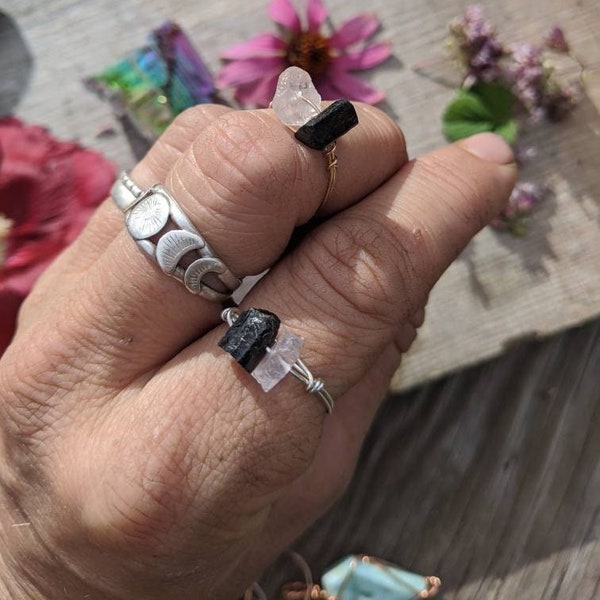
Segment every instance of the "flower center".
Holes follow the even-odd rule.
[[[286,59],[290,66],[296,66],[306,71],[313,77],[321,75],[325,73],[331,61],[330,49],[326,38],[317,32],[306,32],[297,33],[289,42]]]

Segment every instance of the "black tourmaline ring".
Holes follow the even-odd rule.
[[[337,169],[336,140],[345,134],[358,124],[358,118],[355,108],[348,100],[339,99],[322,110],[320,96],[307,72],[297,67],[288,67],[279,77],[275,94],[271,106],[280,120],[293,131],[296,138],[309,148],[321,151],[325,154],[329,179],[328,186],[322,201],[321,206],[327,201],[335,185]]]
[[[222,318],[230,327],[217,345],[227,352],[247,371],[255,378],[265,392],[269,391],[289,373],[290,373],[304,384],[308,392],[317,394],[323,403],[328,413],[332,412],[334,402],[321,379],[315,378],[300,358],[300,354],[304,340],[286,329],[280,330],[280,319],[274,314],[265,310],[250,308],[240,313],[236,308],[227,308],[222,313]]]

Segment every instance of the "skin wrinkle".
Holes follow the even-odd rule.
[[[363,315],[378,323],[396,324],[397,316],[393,313],[397,303],[393,300],[394,293],[390,291],[396,287],[396,283],[392,280],[402,272],[394,258],[399,256],[396,245],[388,240],[382,229],[379,233],[369,232],[365,233],[363,222],[346,219],[336,226],[335,234],[329,226],[326,235],[314,235],[312,244],[318,244],[317,249],[306,254],[307,260],[311,261],[313,267],[328,284],[338,299],[350,307],[350,313]],[[328,268],[328,261],[323,259],[323,254],[335,264],[335,268]],[[400,276],[398,284],[404,284],[404,278]],[[371,293],[374,285],[379,293]],[[389,272],[392,265],[394,273]]]
[[[217,154],[218,160],[201,161],[201,157],[207,156],[204,144],[198,144],[198,140],[192,146],[188,154],[195,157],[196,163],[200,166],[201,172],[211,174],[207,167],[220,169],[225,168],[229,179],[234,184],[232,196],[237,196],[242,192],[257,200],[259,207],[261,201],[268,204],[269,193],[263,195],[266,183],[270,183],[273,187],[283,179],[289,169],[287,161],[277,161],[277,154],[267,143],[272,136],[272,130],[264,126],[254,127],[252,123],[247,123],[236,112],[214,122],[205,133],[211,146],[211,153]],[[267,186],[266,191],[274,188]]]
[[[480,202],[464,203],[447,202],[450,197],[446,192],[439,195],[440,199],[445,202],[446,207],[461,220],[470,227],[474,224],[479,228],[483,227],[494,215],[490,214],[491,207],[487,201],[491,194],[491,190],[487,189],[488,186],[475,176],[465,172],[464,166],[461,167],[458,156],[451,164],[431,157],[429,159],[420,161],[420,165],[425,171],[421,176],[436,182],[436,186],[441,191],[449,187],[454,193],[450,196],[476,198]],[[473,156],[462,150],[462,159],[473,162]]]
[[[314,448],[311,439],[318,439],[322,420],[313,418],[307,421],[304,408],[301,403],[280,409],[276,406],[270,406],[267,412],[257,400],[245,419],[239,421],[232,438],[238,442],[234,445],[236,462],[249,476],[246,481],[247,487],[260,495],[264,494],[264,489],[277,489],[283,487],[302,473],[313,458]],[[301,453],[289,453],[289,440],[294,437],[295,430],[300,430],[303,435],[297,436],[306,442],[300,447]],[[286,431],[285,436],[281,437],[276,433]],[[301,419],[294,417],[299,411]]]
[[[327,280],[326,268],[321,262],[311,260],[306,264],[306,255],[296,252],[288,258],[290,264],[286,274],[286,285],[278,287],[274,294],[281,299],[283,304],[294,302],[301,313],[317,315],[318,323],[308,323],[294,322],[294,330],[310,341],[315,330],[320,331],[322,336],[327,333],[329,338],[337,341],[342,334],[338,328],[331,324],[338,322],[342,314],[353,314],[343,310],[337,302],[331,301],[330,286]],[[372,323],[367,324],[359,313],[352,322],[345,322],[346,329],[351,329],[359,334],[356,338],[360,341],[364,339],[364,334],[373,331]],[[319,277],[315,280],[313,268],[319,273]],[[344,344],[344,350],[348,349],[348,344]],[[326,343],[321,340],[319,345]],[[383,324],[382,329],[388,328]]]
[[[320,331],[319,347],[324,351],[330,339],[333,346],[337,348],[341,339],[354,344],[354,336],[346,337],[347,331],[354,331],[362,339],[372,332],[371,323],[367,323],[361,314],[348,315],[348,320],[342,320],[339,315],[344,312],[342,305],[338,302],[318,304],[319,302],[328,296],[316,293],[311,289],[307,289],[306,282],[300,281],[291,285],[289,291],[281,296],[281,305],[285,306],[287,300],[294,303],[303,314],[312,314],[316,315],[310,321],[286,320],[288,327],[293,328],[294,332],[306,340],[306,344],[310,344],[310,340],[314,338],[314,331]],[[315,355],[314,359],[321,365],[327,352],[322,352],[320,357]],[[320,265],[316,264],[314,268],[325,283],[324,272],[320,271]],[[304,351],[310,351],[309,347],[305,346]],[[344,344],[344,352],[349,348]],[[317,312],[311,311],[314,306]]]
[[[232,433],[229,439],[235,440],[234,449],[241,452],[241,456],[246,457],[249,462],[253,455],[245,449],[245,440],[250,439],[249,446],[251,449],[253,445],[252,441],[258,434],[253,431],[249,433],[243,431],[246,421],[255,428],[259,428],[264,425],[271,427],[271,416],[265,416],[264,424],[261,418],[257,419],[255,412],[251,411],[244,416],[237,415],[235,423],[238,430]],[[272,448],[268,448],[264,454],[271,460],[273,460],[273,455],[278,455],[277,451],[274,453]],[[265,469],[258,469],[258,472],[262,474]],[[229,428],[225,426],[220,428],[223,430]],[[225,447],[221,447],[221,452],[225,451]],[[258,464],[264,464],[264,461],[260,460]],[[274,436],[266,436],[268,440]],[[244,406],[247,404],[243,402],[240,405]],[[257,402],[252,401],[255,407]],[[255,457],[253,462],[257,462]]]
[[[285,213],[285,221],[281,215],[273,214],[270,205],[265,203],[263,196],[258,196],[250,201],[240,204],[239,197],[233,190],[223,195],[223,190],[214,190],[221,194],[219,201],[201,206],[205,217],[201,220],[206,223],[206,215],[210,213],[212,225],[205,225],[209,242],[235,272],[245,275],[261,272],[265,269],[265,257],[254,248],[264,246],[265,231],[272,231],[278,235],[272,235],[273,240],[281,239],[281,243],[272,249],[268,258],[269,264],[284,249],[293,227],[293,214]],[[223,243],[213,242],[218,238],[231,238],[233,234],[236,243],[223,248]],[[177,177],[181,189],[186,189],[186,182],[181,176],[180,172],[173,172],[172,177]],[[210,175],[206,181],[208,186],[213,187]],[[245,264],[240,264],[240,256],[244,257]],[[192,190],[187,190],[186,194],[192,194]],[[256,210],[262,205],[264,209]]]
[[[43,430],[56,422],[55,418],[47,422],[46,417],[51,411],[59,406],[63,397],[69,388],[77,388],[82,381],[82,374],[85,375],[86,364],[75,365],[71,364],[77,354],[76,349],[66,353],[62,350],[54,353],[46,346],[35,347],[37,341],[34,337],[30,344],[30,350],[25,357],[20,357],[19,364],[15,364],[13,371],[15,375],[11,382],[10,393],[12,397],[12,402],[6,404],[9,416],[15,423],[28,429],[33,425],[35,429]],[[33,374],[27,381],[22,381],[18,374],[24,370]],[[61,346],[62,336],[58,330],[55,335],[58,342],[54,348]]]
[[[213,225],[206,227],[206,234],[207,240],[219,255],[223,257],[233,270],[237,272],[235,268],[237,262],[234,257],[242,257],[254,256],[255,252],[247,253],[248,248],[255,248],[257,243],[256,237],[264,237],[265,219],[260,213],[253,210],[251,204],[240,204],[239,199],[231,192],[230,196],[225,195],[220,197],[220,201],[215,203],[215,207],[203,206],[204,215],[203,222],[207,222],[206,216],[209,214]],[[234,247],[230,246],[221,248],[224,244],[212,241],[218,238],[231,238],[233,233],[236,243]],[[262,265],[258,268],[249,267],[244,269],[244,275],[260,272],[264,269]],[[187,194],[192,194],[178,172],[177,177],[178,185],[185,189]],[[212,189],[212,179],[208,178],[205,183]],[[231,218],[227,214],[227,210],[231,210]],[[233,261],[228,255],[234,256]],[[245,241],[246,248],[241,243]]]
[[[308,287],[305,282],[300,281],[275,292],[276,297],[280,297],[283,306],[293,301],[303,314],[319,314],[318,322],[303,322],[293,321],[288,324],[295,332],[307,340],[304,350],[305,359],[311,364],[319,364],[324,371],[335,370],[337,382],[343,389],[356,375],[353,359],[364,356],[364,350],[373,346],[374,341],[391,336],[389,328],[385,323],[375,327],[373,321],[366,321],[362,315],[351,310],[343,310],[338,302],[331,302],[331,292],[315,292],[315,286]],[[311,267],[322,273],[319,278],[327,289],[326,275],[321,271],[321,263],[317,262]],[[299,272],[307,273],[311,283],[315,282],[314,272],[303,267]],[[314,331],[320,331],[318,344],[312,349],[310,342],[314,337]],[[291,274],[299,269],[290,269]],[[342,321],[342,315],[349,317]],[[339,360],[342,355],[347,360]],[[353,314],[355,319],[349,320]]]
[[[307,361],[311,364],[318,364],[323,368],[334,367],[338,378],[344,379],[343,372],[345,361],[340,358],[350,359],[364,356],[364,350],[372,347],[373,341],[389,335],[389,326],[383,324],[376,326],[372,321],[368,321],[358,313],[353,321],[340,319],[342,314],[348,314],[337,304],[319,304],[317,301],[325,297],[308,292],[306,285],[291,285],[290,293],[281,296],[281,303],[285,306],[287,298],[295,303],[301,310],[303,314],[315,314],[319,316],[308,322],[293,321],[288,323],[291,329],[306,340],[304,351]],[[314,331],[319,331],[319,339],[313,350],[310,343],[314,338]],[[354,374],[354,368],[350,366],[347,374],[351,379]],[[301,297],[307,298],[303,303],[299,301]]]

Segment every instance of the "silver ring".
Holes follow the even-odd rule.
[[[164,273],[180,281],[191,292],[213,301],[223,301],[229,299],[231,295],[241,284],[241,280],[219,259],[203,237],[187,217],[175,199],[165,187],[157,184],[145,191],[138,187],[125,172],[122,172],[110,191],[115,204],[125,213],[126,229],[137,244],[147,255],[155,261]]]
[[[231,327],[219,342],[219,346],[227,352],[258,381],[264,391],[268,392],[289,373],[304,384],[307,391],[318,396],[329,414],[333,411],[334,401],[321,379],[315,377],[299,356],[304,339],[286,329],[278,335],[280,327],[280,320],[276,315],[261,309],[250,308],[241,313],[235,308],[226,308],[221,315],[222,320]]]

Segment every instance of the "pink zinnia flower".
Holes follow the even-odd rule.
[[[248,41],[231,47],[221,53],[221,58],[231,61],[223,67],[217,76],[217,86],[235,88],[234,96],[241,105],[266,107],[272,99],[279,74],[290,65],[300,67],[310,74],[323,99],[345,98],[374,104],[384,99],[385,94],[352,75],[348,71],[364,70],[376,66],[388,58],[391,53],[391,42],[383,42],[368,44],[367,41],[381,25],[374,14],[361,14],[344,22],[328,36],[321,28],[328,19],[328,12],[322,0],[306,0],[306,23],[302,23],[301,18],[290,0],[272,0],[267,12],[274,22],[280,26],[280,35],[262,33]]]

